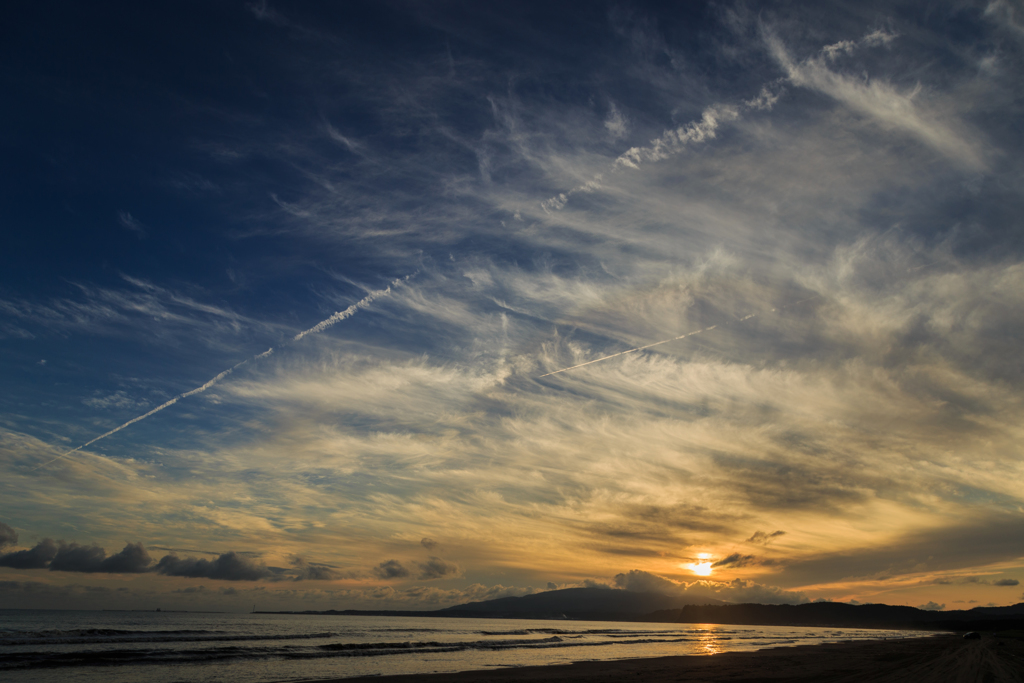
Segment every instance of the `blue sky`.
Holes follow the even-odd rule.
[[[268,608],[420,608],[577,585],[659,590],[725,600],[784,602],[825,599],[957,607],[1022,600],[1021,344],[1024,303],[1021,96],[1024,7],[1008,0],[971,3],[414,3],[356,2],[22,3],[1,29],[0,337],[1,606],[248,606],[256,597]],[[232,369],[217,382],[109,435],[83,446]],[[555,374],[550,373],[665,340],[669,342]]]

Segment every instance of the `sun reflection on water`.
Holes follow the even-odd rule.
[[[697,648],[696,654],[714,655],[723,651],[719,644],[718,634],[710,630],[703,630],[696,633],[698,639],[696,644]]]

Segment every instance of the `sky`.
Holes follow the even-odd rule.
[[[821,600],[959,609],[1024,601],[1024,229],[1024,6],[1019,2],[302,2],[42,2],[6,6],[0,48],[0,607],[262,610],[422,609],[578,586],[659,591],[706,601],[793,603]]]

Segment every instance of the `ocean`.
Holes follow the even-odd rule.
[[[805,644],[928,635],[920,631],[610,622],[349,616],[110,611],[0,610],[0,678],[9,683],[133,683],[142,679],[150,683],[193,682],[250,682],[289,681],[371,675],[442,672],[671,655],[709,654]]]

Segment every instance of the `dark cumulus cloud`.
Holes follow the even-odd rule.
[[[392,559],[381,563],[372,570],[373,574],[379,578],[387,580],[393,579],[404,578],[410,576],[410,571],[397,560]]]
[[[55,542],[50,539],[44,539],[31,549],[6,553],[0,557],[0,566],[22,569],[40,569],[47,568],[52,571],[91,573],[140,573],[148,571],[152,562],[151,558],[141,543],[127,543],[123,550],[116,554],[108,557],[103,547],[83,545],[73,542]]]
[[[163,575],[195,578],[203,578],[236,581],[254,581],[274,576],[274,572],[263,564],[246,557],[236,552],[232,551],[220,555],[214,560],[200,559],[192,557],[181,558],[173,554],[164,556],[155,567],[155,571]]]
[[[8,552],[0,555],[0,566],[18,569],[46,569],[65,572],[122,574],[154,572],[170,576],[238,581],[277,580],[334,580],[348,576],[327,565],[307,562],[301,557],[293,557],[293,569],[269,567],[250,557],[250,553],[229,551],[211,560],[189,556],[182,558],[173,552],[164,556],[155,565],[148,551],[141,542],[128,542],[120,552],[109,556],[102,546],[80,544],[76,542],[56,541],[46,538],[29,549]],[[7,525],[0,522],[0,538],[4,539],[3,545],[12,545],[17,542],[17,534]]]
[[[732,567],[737,568],[751,565],[757,563],[757,558],[753,555],[743,555],[739,553],[733,553],[722,559],[712,563],[712,567],[716,568],[727,567]]]
[[[18,534],[14,529],[5,523],[0,522],[0,548],[16,545],[18,540]]]
[[[106,551],[101,546],[81,545],[75,542],[68,543],[60,542],[57,553],[51,561],[49,567],[50,571],[61,571],[91,573],[98,572],[101,564],[106,557]]]
[[[758,530],[750,538],[746,539],[749,542],[767,545],[774,539],[785,534],[785,531],[779,530],[769,533]]]
[[[431,551],[438,547],[439,543],[432,539],[425,537],[420,541],[421,545],[429,551]]]
[[[448,562],[438,557],[430,557],[428,562],[422,563],[417,563],[420,569],[419,579],[424,580],[429,580],[445,578],[455,578],[462,575],[461,569],[457,564]]]
[[[1001,579],[996,581],[991,585],[998,586],[1018,586],[1020,582],[1016,579],[1009,578],[1007,579]]]
[[[58,545],[52,539],[44,539],[28,550],[15,551],[0,555],[0,566],[18,569],[45,569],[58,553]]]
[[[80,545],[74,542],[66,543],[61,542],[55,555],[48,566],[51,571],[58,571],[92,573],[141,573],[149,571],[152,560],[142,543],[128,543],[119,553],[106,557],[106,551],[102,547]]]

